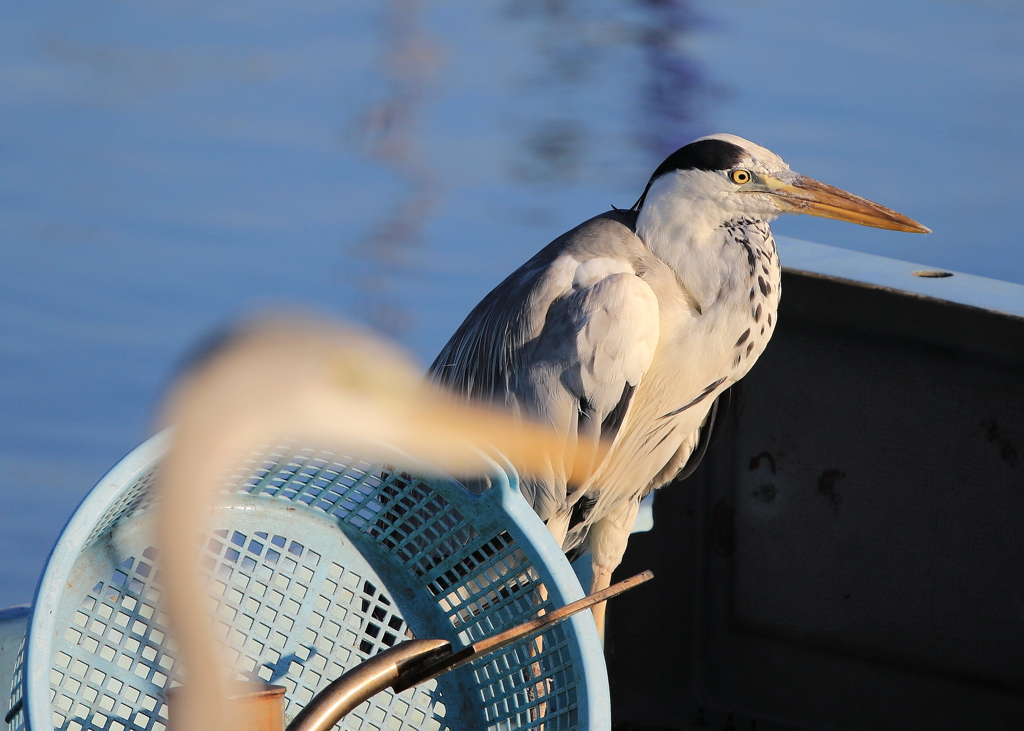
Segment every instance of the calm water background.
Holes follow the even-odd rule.
[[[1024,283],[1024,253],[1016,221],[1024,212],[1024,10],[1017,2],[890,2],[577,0],[339,3],[314,0],[281,4],[244,0],[145,3],[7,2],[0,13],[0,606],[29,600],[46,554],[76,503],[107,468],[149,434],[159,397],[182,357],[213,329],[248,313],[283,306],[370,322],[402,340],[425,365],[480,296],[551,238],[611,205],[631,205],[663,154],[701,134],[729,130],[779,152],[795,169],[891,206],[931,226],[936,233],[921,238],[794,216],[774,224],[777,233],[981,275]]]

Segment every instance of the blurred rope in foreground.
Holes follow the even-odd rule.
[[[402,352],[368,333],[299,320],[276,320],[244,327],[192,368],[176,383],[162,411],[162,422],[177,426],[162,475],[158,527],[167,587],[164,598],[187,678],[172,727],[192,731],[242,731],[236,719],[228,718],[226,681],[231,677],[213,638],[197,535],[201,535],[226,471],[244,450],[269,437],[286,437],[345,445],[348,449],[372,455],[385,442],[410,456],[410,464],[395,467],[423,469],[422,460],[462,475],[480,472],[485,464],[476,450],[494,450],[515,456],[518,468],[530,473],[562,460],[567,464],[589,465],[591,455],[575,454],[575,447],[542,427],[524,424],[494,410],[458,402],[422,381],[422,375]]]

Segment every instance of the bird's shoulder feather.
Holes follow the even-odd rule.
[[[660,334],[658,297],[643,277],[656,262],[634,231],[635,213],[614,211],[591,219],[552,242],[502,282],[479,303],[443,349],[429,371],[433,380],[463,396],[506,404],[528,416],[547,423],[573,440],[613,440],[628,416],[632,395],[652,362]],[[524,493],[544,519],[564,508],[571,486],[567,485],[564,466],[553,465],[551,475],[523,482]]]
[[[500,402],[516,387],[511,380],[533,353],[545,328],[560,326],[551,316],[552,305],[581,288],[591,287],[611,274],[626,273],[643,274],[652,255],[635,235],[635,211],[610,211],[587,221],[554,240],[511,274],[480,301],[446,344],[429,369],[430,377],[446,388],[469,397]]]

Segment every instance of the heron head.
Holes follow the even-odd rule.
[[[873,227],[909,232],[928,233],[929,229],[907,217],[881,205],[794,172],[779,156],[767,149],[737,136],[726,134],[717,134],[701,138],[681,148],[667,158],[653,174],[644,193],[634,207],[645,218],[683,214],[707,219],[711,227],[742,214],[770,221],[782,213],[801,213],[830,218]],[[686,211],[679,210],[679,204],[685,204]]]

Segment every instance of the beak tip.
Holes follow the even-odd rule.
[[[769,191],[780,204],[783,212],[803,213],[877,228],[916,233],[932,233],[931,229],[906,216],[881,205],[805,176],[797,175],[793,181],[785,183],[780,180]]]

